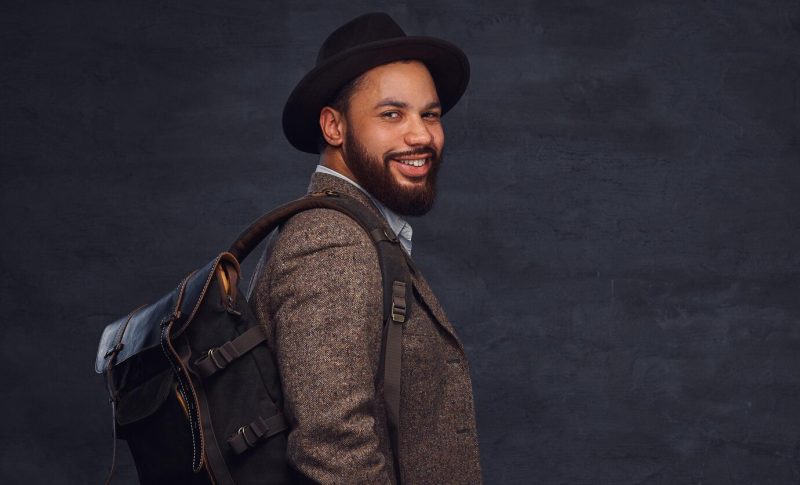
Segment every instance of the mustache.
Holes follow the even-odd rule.
[[[439,157],[438,154],[434,148],[430,146],[424,146],[422,147],[418,147],[410,150],[402,151],[398,151],[390,152],[384,155],[384,162],[387,163],[392,159],[409,156],[418,155],[428,155],[433,161],[437,161]]]

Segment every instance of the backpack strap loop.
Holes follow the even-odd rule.
[[[399,239],[393,234],[385,228],[374,228],[369,233],[373,240],[377,243],[384,241],[387,241],[393,243],[399,243]]]
[[[391,319],[395,322],[403,323],[406,319],[406,283],[402,281],[393,281],[392,290]]]
[[[236,433],[227,439],[232,451],[238,455],[257,445],[260,440],[268,438],[283,431],[289,427],[286,421],[283,414],[279,412],[269,418],[264,418],[260,416],[250,423],[240,427]]]
[[[194,371],[204,379],[209,377],[224,369],[233,362],[267,340],[267,333],[265,325],[257,325],[252,327],[232,340],[225,343],[218,347],[210,349],[205,356],[194,362]]]

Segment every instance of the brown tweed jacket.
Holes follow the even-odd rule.
[[[382,375],[378,372],[382,334],[382,296],[381,277],[376,250],[367,234],[351,218],[330,209],[314,209],[292,217],[272,241],[258,267],[251,286],[251,300],[259,318],[269,326],[269,342],[277,357],[285,398],[285,411],[293,427],[288,439],[288,460],[297,470],[320,483],[396,483],[382,391]],[[480,483],[481,479],[472,389],[466,356],[452,325],[420,272],[412,276],[414,300],[403,333],[400,420],[400,450],[402,482],[407,484]],[[380,216],[379,211],[356,186],[328,174],[314,173],[308,191],[331,189],[356,198]]]

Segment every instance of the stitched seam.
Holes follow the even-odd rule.
[[[118,329],[118,333],[115,337],[114,342],[115,346],[121,343],[128,325],[131,320],[136,313],[147,306],[147,304],[144,304],[132,311],[123,325]]]
[[[184,326],[188,324],[193,318],[200,307],[212,279],[215,274],[217,268],[222,257],[223,252],[216,258],[214,263],[202,289],[196,304],[193,309],[191,313],[187,319],[184,323]],[[181,306],[179,304],[178,308]]]
[[[189,425],[192,438],[192,446],[193,448],[192,459],[193,468],[196,472],[202,464],[202,456],[204,448],[204,439],[199,420],[199,404],[190,382],[189,388],[192,397],[191,402],[187,397],[186,385],[181,374],[186,371],[184,375],[189,376],[188,372],[178,358],[178,365],[175,363],[172,352],[177,356],[177,353],[169,338],[175,319],[169,325],[162,330],[161,347],[172,368],[182,393],[189,409]],[[181,283],[176,304],[173,311],[173,316],[179,313],[183,300],[186,287],[192,275],[196,274],[196,270],[190,273]],[[200,457],[198,460],[198,451],[195,444],[195,428],[196,426],[200,440]],[[169,349],[165,348],[165,341]],[[189,322],[188,318],[185,324]]]
[[[199,412],[199,403],[190,381],[188,388],[191,400],[187,397],[187,386],[183,379],[183,375],[188,376],[188,372],[179,359],[173,359],[177,352],[168,337],[174,323],[170,323],[162,332],[162,348],[172,368],[178,382],[179,388],[189,409],[189,425],[192,438],[192,460],[193,468],[196,472],[202,464],[202,458],[204,447],[204,438],[201,427]],[[195,426],[199,435],[200,443],[199,459],[196,444]]]

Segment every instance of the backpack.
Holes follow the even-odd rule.
[[[410,262],[394,234],[385,230],[379,218],[357,201],[331,190],[316,192],[286,204],[255,220],[226,251],[221,253],[209,263],[185,277],[175,289],[156,302],[137,309],[103,329],[94,370],[105,375],[113,415],[114,449],[107,484],[113,476],[117,437],[127,441],[142,484],[204,484],[295,483],[307,480],[289,466],[286,459],[286,440],[290,425],[282,413],[283,399],[276,362],[266,343],[266,326],[259,322],[239,288],[240,263],[267,235],[293,215],[315,207],[338,210],[354,219],[370,236],[376,247],[383,280],[384,322],[380,370],[383,375],[387,417],[397,472],[399,468],[398,435],[402,327],[411,297]]]

